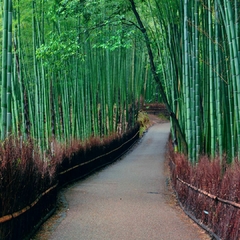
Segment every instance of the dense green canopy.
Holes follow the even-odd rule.
[[[239,30],[239,0],[208,0],[204,1],[174,0],[119,1],[101,0],[57,0],[53,1],[37,0],[13,0],[13,38],[9,33],[12,25],[7,17],[11,12],[11,0],[3,2],[2,47],[2,96],[1,100],[2,110],[2,137],[12,128],[12,133],[31,136],[47,147],[52,138],[63,140],[74,138],[87,138],[92,135],[104,135],[114,132],[121,132],[133,125],[142,99],[153,101],[158,98],[155,94],[158,90],[171,115],[172,133],[179,150],[187,152],[193,162],[197,161],[199,154],[205,153],[213,156],[227,154],[229,162],[240,153],[240,117]],[[7,59],[12,59],[12,66],[7,66]],[[12,42],[13,57],[9,57]],[[8,99],[12,100],[12,108]],[[7,41],[10,37],[12,41]]]
[[[116,3],[104,1],[58,1],[29,0],[25,1],[13,1],[13,41],[12,74],[11,88],[12,92],[12,107],[10,111],[12,115],[12,134],[31,136],[43,147],[47,147],[50,141],[55,138],[60,141],[69,141],[73,138],[85,139],[91,136],[105,135],[115,132],[121,133],[135,124],[140,104],[140,98],[151,102],[160,97],[154,97],[156,90],[156,83],[152,81],[147,61],[147,57],[141,36],[133,24],[123,24],[123,20],[127,17],[131,18],[129,5],[125,3]],[[2,140],[7,135],[5,115],[7,105],[3,97],[7,94],[5,83],[4,70],[2,76],[3,81],[2,88]],[[11,49],[7,45],[10,41],[2,39],[3,47],[3,70],[5,69],[4,64],[8,62],[5,56],[5,49]],[[2,23],[10,26],[8,15],[8,1],[4,1],[3,6],[7,8]]]

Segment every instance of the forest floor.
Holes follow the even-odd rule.
[[[88,240],[179,240],[207,240],[211,238],[191,220],[185,215],[178,205],[174,194],[170,185],[168,168],[165,157],[166,145],[169,134],[170,124],[154,115],[149,116],[151,126],[147,132],[133,148],[118,161],[99,171],[85,179],[77,182],[62,190],[59,196],[59,207],[55,214],[44,224],[36,235],[31,239],[38,240],[63,240],[67,239]]]
[[[148,114],[149,120],[150,120],[150,124],[149,124],[148,128],[152,126],[157,123],[166,123],[170,121],[168,119],[164,117],[160,117],[156,115],[152,114]]]

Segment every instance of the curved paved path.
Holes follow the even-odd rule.
[[[149,129],[148,132],[130,152],[120,160],[84,180],[78,182],[66,189],[61,193],[65,198],[67,204],[67,208],[56,214],[60,214],[60,218],[55,216],[46,223],[34,239],[69,240],[179,240],[191,240],[210,239],[207,235],[190,220],[186,217],[176,205],[173,197],[166,184],[167,180],[166,169],[164,162],[165,145],[169,134],[169,123],[163,124],[156,124]]]

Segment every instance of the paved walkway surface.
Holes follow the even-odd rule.
[[[134,148],[120,160],[87,178],[72,185],[61,192],[62,206],[53,217],[48,220],[33,239],[46,240],[44,239],[59,240],[202,240],[210,239],[203,231],[186,216],[177,205],[172,193],[167,185],[168,180],[167,169],[165,162],[165,147],[169,133],[170,124],[166,123],[153,125]]]

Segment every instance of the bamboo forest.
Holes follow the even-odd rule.
[[[121,1],[117,3],[110,1],[19,1],[2,2],[2,56],[1,135],[2,141],[8,134],[25,137],[31,136],[41,148],[48,148],[52,139],[59,141],[68,141],[73,138],[86,139],[93,135],[107,135],[112,132],[123,131],[134,124],[141,101],[153,101],[155,95],[159,95],[171,114],[172,132],[179,145],[179,150],[187,152],[191,161],[197,161],[199,154],[205,153],[211,156],[227,154],[229,162],[238,156],[240,145],[240,113],[238,88],[239,76],[239,1],[233,1],[163,1],[146,1],[136,6],[133,1]],[[138,10],[136,17],[131,5]]]
[[[121,0],[117,1],[105,0],[1,0],[1,32],[0,36],[2,65],[1,71],[0,98],[1,107],[0,120],[1,145],[0,156],[0,194],[4,193],[0,208],[0,217],[19,210],[24,207],[20,205],[8,212],[6,205],[7,194],[13,194],[15,188],[6,192],[8,184],[6,179],[12,177],[9,168],[18,168],[22,158],[34,165],[34,160],[48,173],[47,187],[56,183],[51,178],[60,168],[55,166],[55,162],[75,156],[80,150],[73,147],[74,143],[93,142],[101,146],[112,139],[120,137],[139,126],[139,114],[145,104],[156,103],[164,104],[170,117],[171,132],[171,141],[174,146],[174,154],[186,155],[188,166],[200,166],[199,161],[202,155],[210,161],[218,157],[221,166],[220,171],[223,175],[227,165],[237,169],[240,155],[240,0]],[[64,155],[62,148],[69,148],[72,152]],[[47,188],[40,184],[38,190],[44,192]],[[0,239],[12,239],[7,237],[1,232]],[[11,164],[5,164],[6,153]],[[16,148],[20,155],[11,155]],[[7,203],[12,206],[21,200],[15,199],[14,203]],[[62,154],[61,160],[57,159],[59,150]],[[68,167],[75,161],[69,161]],[[52,164],[57,169],[51,170]],[[16,178],[25,176],[21,173]],[[239,194],[240,184],[236,190]],[[34,201],[34,196],[29,201]],[[40,173],[38,180],[42,178]]]

